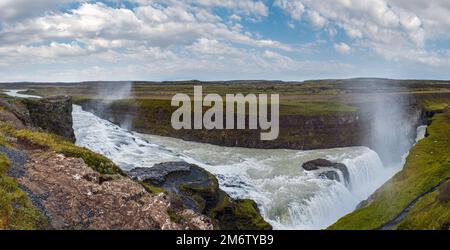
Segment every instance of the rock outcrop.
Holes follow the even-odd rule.
[[[200,176],[194,177],[195,173],[199,174],[197,169],[193,169],[189,163],[183,162],[167,162],[154,165],[152,168],[135,168],[127,173],[136,180],[149,182],[156,185],[168,185],[172,186],[171,190],[177,190],[180,183],[176,182],[172,180],[168,182],[168,178],[175,179],[175,176],[179,176],[186,175],[186,179],[193,180],[201,180],[205,176]],[[168,186],[165,188],[169,188]]]
[[[75,135],[73,130],[72,107],[72,99],[67,96],[56,97],[46,98],[34,100],[22,100],[25,104],[28,111],[30,124],[32,126],[42,128],[44,131],[53,133],[63,137],[75,143]]]
[[[169,162],[155,165],[151,168],[138,168],[131,170],[128,174],[135,179],[161,188],[175,196],[174,199],[178,201],[178,206],[187,208],[206,215],[214,220],[216,228],[230,230],[254,230],[269,229],[273,228],[261,217],[256,203],[250,200],[235,200],[229,197],[224,191],[220,189],[217,178],[200,167],[184,162]]]
[[[328,160],[324,159],[317,159],[315,160],[309,161],[302,164],[302,168],[308,171],[325,170],[319,174],[319,176],[333,180],[340,181],[338,182],[344,181],[346,185],[350,183],[350,174],[347,168],[344,164],[340,163],[334,163]],[[340,175],[335,171],[338,171],[343,174],[344,180],[341,180]],[[331,169],[329,170],[326,169]]]
[[[141,229],[163,229],[176,230],[185,229],[212,229],[212,225],[207,217],[188,209],[183,209],[171,211],[171,201],[165,193],[155,194],[147,192],[140,184],[120,175],[106,177],[101,175],[86,165],[82,159],[69,157],[53,152],[45,152],[38,150],[29,152],[31,160],[25,166],[27,171],[18,180],[19,184],[26,189],[35,204],[42,208],[53,229],[130,229],[134,230]],[[172,213],[182,216],[183,220],[177,221],[171,220]]]

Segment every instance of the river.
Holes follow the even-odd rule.
[[[401,170],[404,162],[385,167],[377,153],[366,147],[353,147],[306,151],[278,149],[274,150],[224,147],[202,143],[190,142],[172,138],[136,133],[122,128],[89,112],[83,111],[80,106],[73,105],[73,119],[77,145],[86,147],[108,157],[124,170],[130,170],[136,167],[151,167],[157,163],[172,161],[185,161],[199,166],[211,172],[218,178],[221,188],[234,198],[249,198],[256,201],[264,218],[276,229],[323,229],[355,209],[360,202],[365,199],[397,172]],[[323,158],[346,165],[350,174],[350,185],[319,177],[320,172],[306,172],[301,167],[302,163],[318,158]],[[426,127],[422,126],[417,129],[417,141],[424,137]],[[19,94],[20,91],[10,91],[6,94],[22,97],[37,97]]]

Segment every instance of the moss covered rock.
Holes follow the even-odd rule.
[[[179,205],[193,210],[206,215],[214,220],[215,228],[223,230],[267,230],[273,228],[261,216],[258,208],[255,202],[251,200],[235,200],[229,197],[224,191],[220,189],[216,177],[202,168],[185,162],[169,162],[165,163],[157,164],[151,168],[138,168],[131,171],[128,174],[135,179],[145,183],[144,187],[149,186],[151,190],[158,190],[162,189],[171,194],[173,202]]]

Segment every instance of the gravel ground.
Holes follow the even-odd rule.
[[[2,153],[6,154],[9,159],[11,163],[11,165],[8,171],[8,175],[15,178],[19,178],[23,176],[24,175],[26,170],[25,168],[25,164],[28,160],[28,155],[25,153],[21,151],[16,150],[5,147],[0,146],[0,153]]]

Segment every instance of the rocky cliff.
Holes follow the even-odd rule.
[[[46,131],[59,135],[75,143],[75,135],[73,130],[72,109],[72,99],[68,96],[64,96],[62,97],[56,97],[48,98],[37,100],[29,100],[25,101],[27,108],[29,112],[31,124],[36,127],[40,127]]]
[[[84,109],[112,122],[119,125],[139,132],[173,137],[191,141],[195,141],[225,146],[231,146],[255,148],[280,148],[305,150],[360,145],[367,126],[364,122],[366,114],[357,112],[345,112],[333,114],[285,115],[280,115],[280,133],[278,139],[271,141],[260,141],[261,130],[205,130],[174,130],[171,125],[171,115],[175,109],[170,105],[170,101],[140,100],[126,100],[114,102],[104,102],[100,100],[76,100]]]
[[[27,99],[16,100],[12,99],[8,100],[0,100],[0,104],[3,108],[5,112],[2,112],[3,117],[10,122],[13,122],[16,126],[33,128],[52,133],[63,137],[75,143],[75,137],[73,129],[72,110],[72,99],[67,96],[61,96],[59,97],[55,97],[31,100]]]
[[[124,100],[113,102],[106,102],[102,100],[80,99],[75,102],[81,105],[86,110],[123,127],[139,132],[173,137],[191,141],[195,141],[224,146],[271,149],[276,148],[306,150],[354,146],[367,146],[375,149],[378,145],[367,137],[373,129],[372,125],[374,120],[372,110],[362,107],[358,110],[351,112],[292,114],[284,114],[281,110],[279,137],[272,141],[264,141],[260,140],[261,129],[254,130],[246,129],[242,130],[232,129],[217,130],[193,129],[188,130],[184,129],[178,130],[173,129],[171,123],[171,116],[175,108],[170,106],[170,101],[162,100]],[[414,117],[420,108],[419,100],[412,98],[409,102],[405,102],[403,109],[407,110],[405,115],[409,118],[401,117],[387,109],[383,118],[386,122],[407,119],[412,120],[411,128],[420,123],[419,116]],[[410,134],[409,138],[414,138],[415,134]]]

